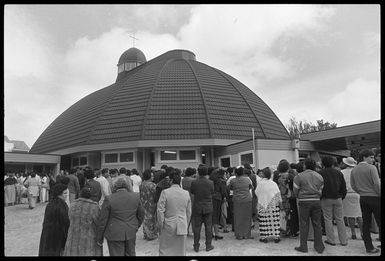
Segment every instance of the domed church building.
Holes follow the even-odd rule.
[[[40,136],[31,149],[30,153],[61,155],[61,169],[82,166],[89,166],[93,168],[135,168],[142,171],[153,166],[157,168],[164,164],[180,168],[196,167],[201,163],[214,166],[236,166],[249,163],[259,168],[278,164],[279,160],[284,158],[291,162],[298,162],[298,151],[284,126],[268,105],[240,81],[220,70],[198,61],[194,53],[187,50],[171,50],[147,62],[144,53],[136,48],[130,48],[122,54],[118,61],[118,73],[115,83],[88,95],[70,107],[54,120]],[[254,129],[255,139],[251,130]]]

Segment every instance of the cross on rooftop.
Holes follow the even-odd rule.
[[[135,40],[140,40],[137,38],[135,38],[135,33],[132,34],[134,35],[129,35],[129,37],[133,38],[133,47],[135,47]]]

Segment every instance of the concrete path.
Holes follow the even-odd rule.
[[[265,243],[259,242],[259,234],[257,229],[252,231],[252,235],[255,239],[243,240],[236,240],[233,232],[223,233],[224,239],[215,241],[213,239],[214,250],[206,253],[204,243],[204,231],[202,228],[201,245],[200,253],[196,253],[193,249],[193,237],[187,237],[187,256],[369,256],[365,251],[364,244],[361,239],[355,240],[350,239],[347,246],[336,245],[336,246],[325,245],[325,250],[323,254],[318,254],[313,247],[313,242],[309,241],[308,243],[309,253],[299,253],[293,248],[299,245],[299,239],[283,238],[278,244],[273,242]],[[46,203],[38,203],[36,209],[30,210],[26,204],[4,207],[5,222],[5,226],[4,230],[5,234],[4,252],[5,256],[37,256],[42,225]],[[137,234],[136,247],[136,252],[137,256],[158,256],[158,250],[159,244],[158,240],[148,241],[143,240],[143,233],[141,227]],[[374,247],[382,244],[375,240],[379,234],[372,234]],[[106,241],[103,248],[104,256],[109,256]],[[380,256],[380,254],[371,254],[371,256]],[[350,230],[348,230],[348,235],[350,238]],[[327,239],[324,235],[323,240]]]

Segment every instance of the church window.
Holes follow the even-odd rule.
[[[110,154],[105,154],[105,163],[114,163],[118,162],[118,154],[116,153],[112,153]]]

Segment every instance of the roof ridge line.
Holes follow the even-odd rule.
[[[264,129],[257,116],[253,109],[252,109],[250,104],[248,103],[246,99],[243,95],[231,80],[231,79],[228,78],[226,74],[221,71],[220,70],[213,67],[213,69],[228,81],[239,94],[245,102],[246,104],[249,108],[253,114],[260,127],[263,134],[265,138],[269,138],[268,137],[265,132]]]
[[[203,93],[201,85],[194,69],[192,65],[189,60],[184,60],[189,66],[191,69],[197,82],[198,87],[200,91],[203,103],[203,106],[206,113],[205,112],[208,127],[209,129],[209,136],[210,138],[214,138],[213,136],[213,132],[209,117],[208,110],[206,104],[206,100]]]
[[[143,141],[145,138],[145,127],[147,123],[147,117],[150,110],[150,105],[152,102],[154,93],[159,81],[160,77],[164,70],[166,65],[175,59],[170,59],[172,60],[167,60],[163,65],[157,76],[155,83],[149,96],[147,103],[146,111],[144,117],[142,127],[142,133],[141,137]]]
[[[108,99],[105,106],[104,106],[103,110],[100,114],[95,121],[92,129],[89,134],[85,143],[85,144],[89,144],[90,140],[93,135],[97,125],[101,118],[104,114],[106,110],[110,104],[111,101],[115,96],[120,89],[122,89],[118,87],[120,86],[116,86],[117,84],[117,82],[116,82],[109,86],[111,86],[116,87],[116,91],[115,89]],[[132,73],[132,74],[122,78],[121,80],[129,76],[132,77],[137,74],[139,70],[135,71],[137,72]]]

